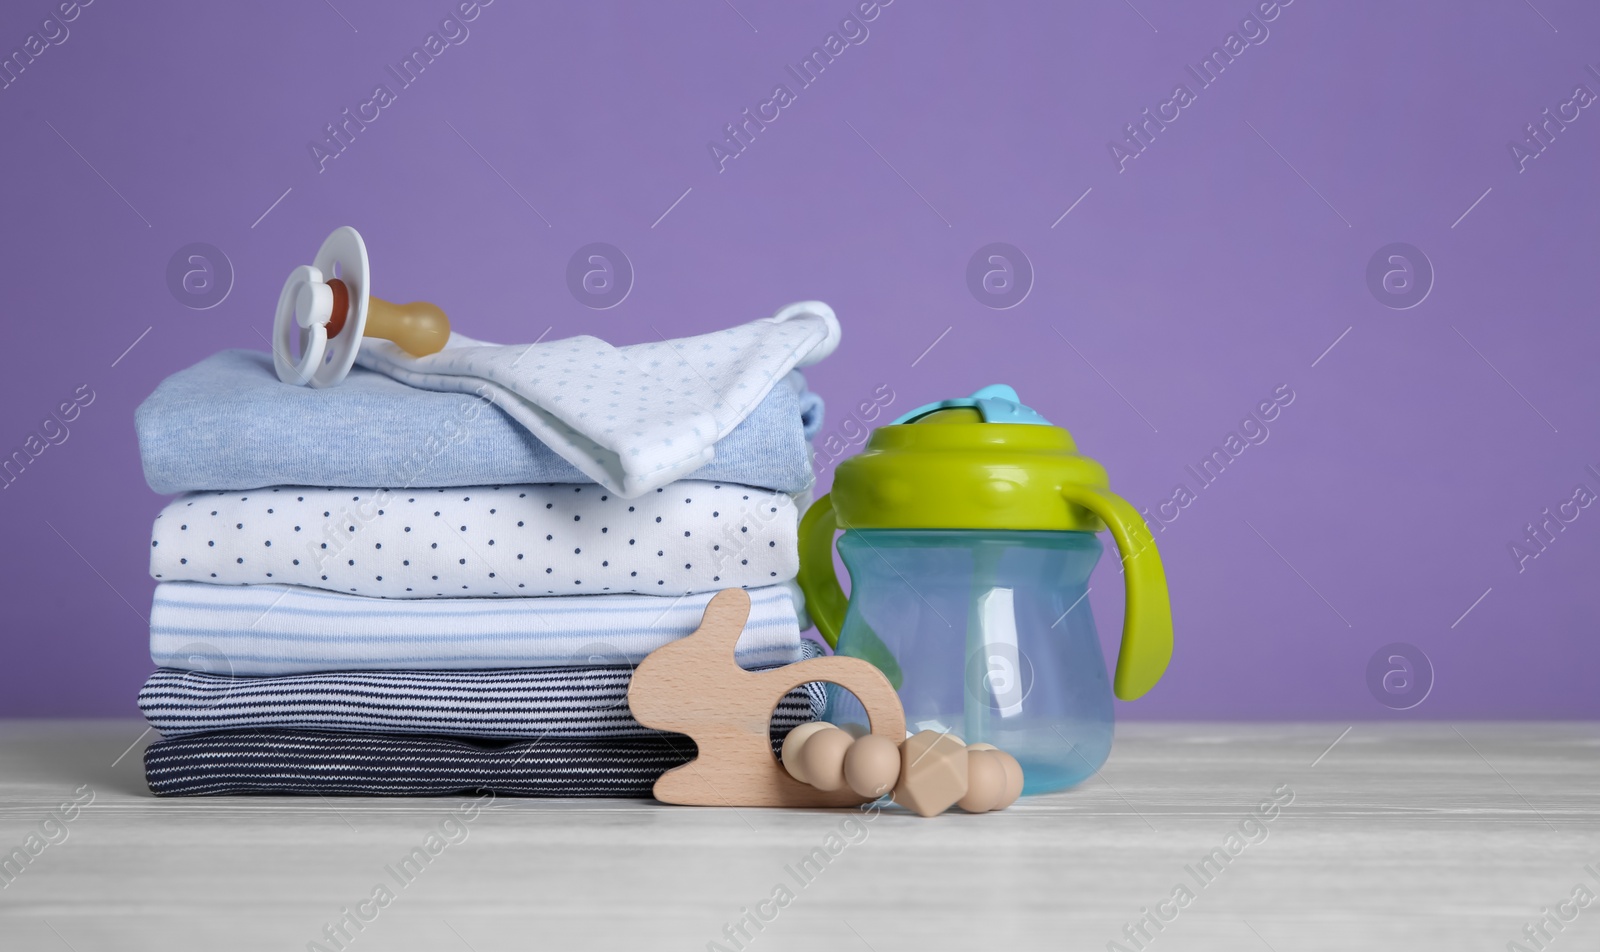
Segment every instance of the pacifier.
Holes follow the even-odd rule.
[[[355,229],[344,225],[328,235],[311,264],[296,267],[285,282],[276,310],[273,340],[274,363],[279,380],[296,386],[329,387],[342,381],[353,364],[363,337],[388,339],[416,358],[440,352],[450,335],[449,319],[438,306],[425,302],[396,304],[371,295],[369,261],[364,241]],[[297,362],[290,359],[292,327],[301,328],[301,348]]]

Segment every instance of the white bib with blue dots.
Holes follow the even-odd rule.
[[[819,362],[837,347],[841,330],[832,309],[818,301],[789,305],[772,317],[694,337],[615,346],[588,335],[525,345],[493,345],[452,333],[444,351],[418,359],[379,337],[363,340],[356,362],[420,389],[478,394],[489,400],[591,479],[626,498],[640,496],[691,474],[714,460],[714,444],[736,428],[790,370]]]

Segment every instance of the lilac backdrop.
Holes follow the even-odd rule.
[[[850,409],[886,386],[894,412],[1001,380],[1074,435],[1137,507],[1156,507],[1186,483],[1195,498],[1154,517],[1172,585],[1178,649],[1166,681],[1125,715],[1180,718],[1591,717],[1598,714],[1600,507],[1567,506],[1574,519],[1523,572],[1508,546],[1582,484],[1600,493],[1595,316],[1600,112],[1573,100],[1576,84],[1600,92],[1600,13],[1577,0],[1459,4],[1297,1],[1260,23],[1247,0],[1097,0],[984,5],[897,0],[858,30],[852,2],[492,3],[458,33],[447,0],[298,0],[292,4],[93,3],[58,31],[47,0],[14,0],[0,14],[0,52],[40,39],[35,59],[0,92],[8,371],[0,381],[0,452],[20,451],[51,410],[86,384],[95,399],[0,495],[6,659],[0,715],[127,715],[147,669],[148,525],[161,503],[140,476],[131,411],[164,376],[222,347],[263,348],[280,282],[335,225],[354,224],[368,237],[380,295],[435,300],[471,335],[510,342],[587,333],[620,343],[703,332],[812,296],[838,309],[845,342],[810,378],[829,402],[831,446],[849,445]],[[590,308],[564,277],[575,249],[598,240],[622,249],[636,273],[627,299],[611,309]],[[221,248],[235,273],[220,305],[168,284],[168,260],[194,241]],[[1208,487],[1188,472],[1282,384],[1295,398]],[[307,145],[382,82],[395,97],[321,172]],[[781,82],[794,96],[720,171],[709,144]],[[1369,659],[1398,652],[1431,658],[1431,690],[1370,684]],[[441,29],[457,38],[406,88],[387,68]],[[787,70],[835,31],[854,37],[807,87]],[[1116,570],[1101,570],[1092,595],[1109,646],[1121,617]],[[1569,119],[1531,159],[1511,151],[1546,108]],[[995,241],[1015,247],[995,261],[988,291],[967,278],[974,252]],[[1233,31],[1237,56],[1206,84],[1191,70]],[[1124,138],[1144,109],[1170,120]],[[1184,82],[1192,100],[1165,106]]]

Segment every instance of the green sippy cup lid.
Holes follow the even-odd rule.
[[[1064,502],[1062,486],[1077,485],[1103,489],[1107,484],[1106,472],[1097,461],[1080,454],[1068,430],[1051,425],[1042,415],[1022,404],[1014,388],[993,384],[968,397],[927,404],[874,431],[861,453],[839,464],[831,494],[841,525],[854,528],[1016,529],[1098,531],[1106,526],[1090,509]]]

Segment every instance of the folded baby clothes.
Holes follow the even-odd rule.
[[[154,521],[150,570],[156,579],[231,585],[281,583],[362,595],[404,599],[617,593],[677,594],[766,585],[793,579],[798,569],[796,506],[787,494],[730,484],[686,480],[629,501],[597,485],[532,485],[460,489],[362,490],[285,487],[185,495],[171,502]]]
[[[594,481],[630,499],[692,474],[715,459],[715,444],[731,433],[791,369],[816,363],[837,348],[841,330],[831,307],[809,300],[786,307],[773,316],[700,336],[617,347],[589,335],[526,345],[492,345],[453,333],[441,352],[418,358],[382,338],[363,341],[356,361],[417,388],[487,396],[510,417]]]
[[[536,738],[494,745],[444,737],[275,730],[199,734],[155,743],[143,755],[147,782],[156,796],[192,796],[254,793],[375,796],[430,796],[486,791],[503,795],[541,797],[648,797],[659,775],[692,759],[696,748],[688,738],[676,735],[608,739]]]
[[[155,493],[262,488],[269,486],[440,487],[587,482],[591,479],[483,396],[420,390],[358,366],[338,386],[322,389],[290,386],[278,381],[270,354],[244,350],[222,351],[166,378],[138,408],[135,418],[145,478]],[[807,434],[821,425],[821,401],[808,393],[803,376],[791,371],[715,447],[714,456],[690,477],[789,492],[805,491],[813,480]]]
[[[152,658],[158,667],[263,676],[342,670],[447,670],[638,663],[648,653],[697,629],[712,593],[667,597],[643,595],[546,596],[519,598],[387,599],[332,593],[291,585],[224,586],[190,582],[158,583],[150,617]],[[796,587],[785,584],[750,589],[751,614],[734,652],[737,662],[747,668],[787,664],[801,659]]]
[[[733,659],[748,670],[768,669],[821,654],[799,635],[805,605],[797,587],[797,518],[813,483],[808,439],[821,427],[822,403],[798,371],[834,350],[840,329],[827,305],[808,301],[763,320],[699,337],[615,347],[590,337],[505,348],[454,335],[440,353],[415,359],[380,339],[364,341],[358,364],[339,386],[316,390],[279,383],[269,355],[230,350],[168,377],[135,416],[146,479],[158,493],[186,493],[157,516],[150,549],[156,588],[150,620],[152,658],[159,667],[140,693],[141,710],[165,738],[145,752],[147,781],[158,796],[251,793],[435,795],[474,791],[537,796],[647,796],[660,773],[691,760],[694,742],[638,724],[626,703],[634,666],[651,652],[698,629],[712,594],[729,586],[748,590],[752,607]],[[826,701],[820,684],[788,691],[770,717],[773,742],[817,715]]]
[[[150,724],[168,739],[199,733],[253,729],[306,729],[322,731],[475,736],[479,737],[636,738],[658,736],[661,732],[641,726],[631,714],[626,696],[633,670],[630,666],[573,667],[445,672],[429,671],[337,672],[273,677],[243,677],[161,668],[148,679],[139,695],[139,706]],[[813,682],[785,694],[772,714],[772,729],[782,731],[819,718],[826,700],[822,684]],[[821,656],[821,648],[808,639],[801,643],[804,658]]]

